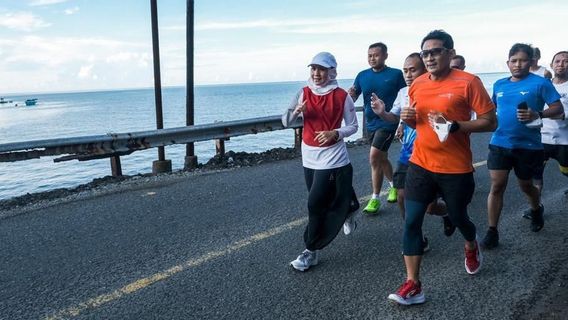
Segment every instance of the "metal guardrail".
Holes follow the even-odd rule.
[[[113,175],[121,175],[119,157],[140,150],[164,146],[211,140],[218,140],[218,153],[224,153],[224,141],[232,137],[291,128],[301,128],[303,124],[299,121],[289,127],[284,127],[281,122],[281,115],[263,117],[243,120],[227,121],[206,124],[128,133],[122,133],[54,139],[28,141],[0,144],[0,162],[12,162],[33,159],[48,156],[66,155],[53,160],[56,162],[75,160],[83,161],[95,159],[110,158],[113,169]],[[362,107],[357,107],[355,111],[363,111]]]
[[[123,133],[56,139],[29,141],[4,144],[0,144],[0,162],[10,162],[57,155],[68,154],[70,155],[54,160],[57,162],[77,159],[85,160],[128,154],[138,150],[142,150],[155,147],[218,139],[228,139],[236,136],[285,129],[281,122],[281,115],[242,120],[218,122],[216,123],[129,133]],[[301,123],[296,123],[293,128],[303,127]]]

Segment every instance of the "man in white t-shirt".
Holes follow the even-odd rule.
[[[564,114],[561,118],[551,119],[543,119],[543,126],[541,130],[542,141],[545,153],[545,161],[541,169],[534,175],[534,184],[542,193],[543,183],[543,172],[546,161],[552,158],[558,162],[560,172],[564,175],[568,177],[568,120],[566,117],[568,114],[568,51],[560,51],[554,55],[551,63],[551,67],[554,73],[554,77],[551,81],[562,98],[560,100],[564,109]],[[530,219],[530,215],[525,212],[524,217]]]
[[[533,58],[529,71],[534,74],[538,75],[542,77],[550,79],[552,78],[552,74],[548,71],[546,67],[538,65],[538,62],[541,57],[541,54],[539,48],[535,47],[533,47]]]

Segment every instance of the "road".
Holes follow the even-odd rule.
[[[300,158],[229,170],[168,179],[160,179],[142,186],[118,188],[112,192],[37,208],[0,220],[0,319],[472,319],[560,319],[568,309],[568,243],[567,180],[559,174],[555,162],[548,166],[545,175],[545,228],[539,233],[529,232],[530,222],[519,217],[527,203],[512,177],[506,194],[500,230],[501,242],[500,248],[485,252],[483,270],[475,276],[468,275],[463,268],[463,239],[458,232],[448,239],[443,235],[441,218],[427,216],[424,227],[433,249],[425,256],[421,275],[427,302],[421,306],[403,307],[391,303],[385,298],[403,282],[405,274],[401,254],[402,221],[396,205],[385,204],[377,217],[360,217],[358,229],[350,236],[339,234],[332,244],[322,251],[319,265],[304,273],[293,270],[287,265],[303,250],[302,233],[307,220],[305,190]],[[473,135],[474,162],[479,164],[475,173],[476,191],[469,211],[482,237],[486,229],[486,200],[490,185],[486,166],[481,162],[486,159],[488,134]],[[370,178],[366,146],[349,148],[354,168],[354,186],[361,199],[370,194]],[[394,144],[390,155],[393,160],[398,156],[399,144]]]

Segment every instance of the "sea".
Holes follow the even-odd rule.
[[[87,92],[5,95],[5,99],[14,102],[0,105],[0,144],[37,140],[86,136],[152,130],[156,128],[154,88]],[[195,86],[194,93],[195,124],[204,124],[222,121],[248,119],[282,114],[298,90],[305,85],[305,82],[292,82],[214,85]],[[82,161],[73,160],[55,163],[55,157],[43,157],[39,159],[0,163],[0,201],[30,193],[38,193],[60,188],[71,188],[111,174],[109,159]],[[293,146],[294,136],[290,129],[231,138],[225,145],[226,151],[262,152],[272,148]],[[185,87],[167,87],[162,90],[164,128],[185,127]],[[121,157],[123,175],[133,175],[152,172],[152,161],[157,160],[157,147]],[[173,170],[181,170],[184,164],[185,144],[165,147],[166,158],[172,161]],[[215,145],[213,141],[195,143],[195,153],[200,163],[205,163],[215,155]],[[508,76],[506,72],[478,74],[490,94],[495,80]],[[341,87],[348,88],[352,85],[353,79],[338,80]],[[24,100],[37,97],[38,101],[35,106],[25,106]],[[362,129],[349,139],[354,140],[362,136]],[[358,114],[360,124],[362,114]],[[360,99],[356,105],[361,105]]]

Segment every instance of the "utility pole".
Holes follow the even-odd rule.
[[[157,0],[150,0],[151,6],[152,39],[153,49],[154,82],[156,111],[156,119],[157,129],[163,129],[162,99],[161,85],[160,68],[159,43],[158,24],[157,4]],[[171,160],[165,160],[165,149],[163,145],[158,148],[158,160],[153,162],[152,169],[153,174],[168,172],[172,172]]]
[[[186,125],[190,126],[194,125],[194,0],[187,0],[186,23]],[[186,155],[184,165],[184,170],[196,168],[198,163],[197,158],[194,152],[194,142],[186,144]]]

